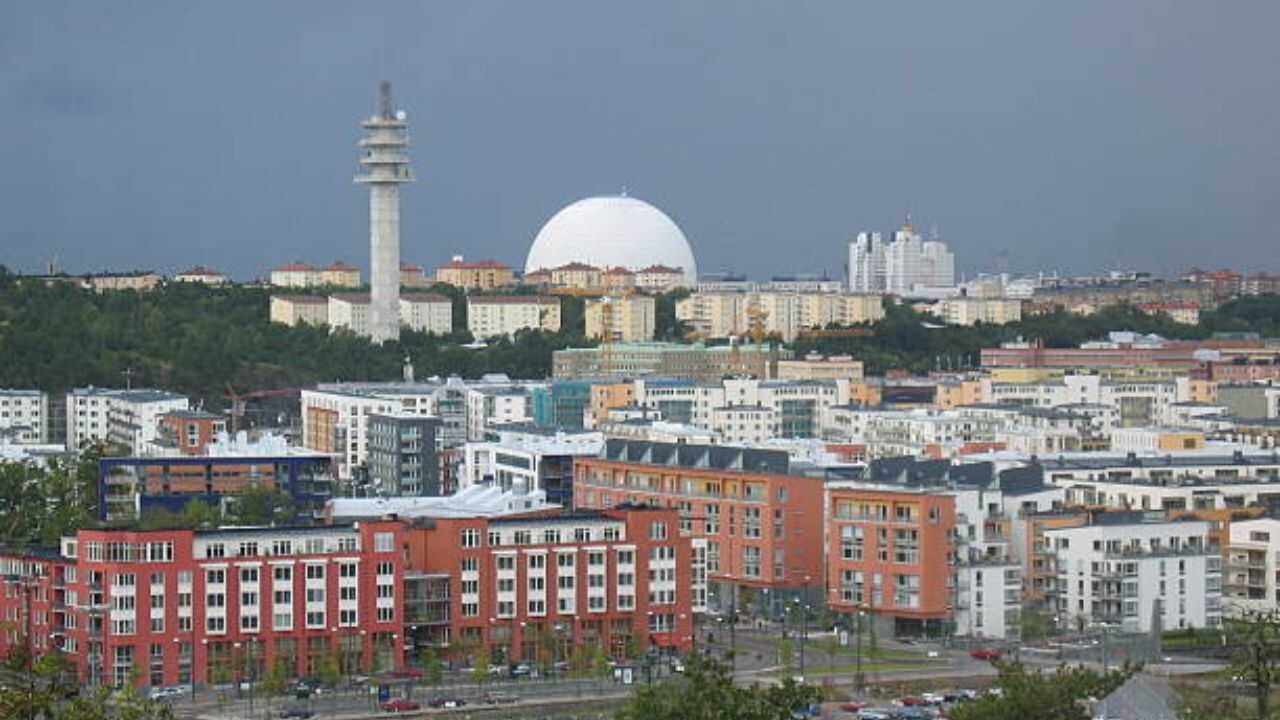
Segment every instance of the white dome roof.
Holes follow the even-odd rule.
[[[620,266],[635,271],[654,265],[663,265],[682,270],[688,283],[695,283],[697,270],[692,250],[681,229],[662,211],[643,201],[625,196],[584,198],[560,210],[538,231],[527,257],[525,272],[553,268],[574,262],[580,262],[603,268]]]

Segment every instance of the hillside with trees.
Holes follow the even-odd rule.
[[[148,293],[125,291],[98,294],[66,284],[49,284],[11,274],[0,266],[0,387],[37,388],[56,394],[77,386],[122,387],[128,369],[134,385],[174,389],[215,409],[224,406],[226,390],[302,387],[325,381],[391,380],[401,377],[404,357],[411,357],[418,377],[458,375],[469,378],[500,372],[523,380],[549,377],[553,350],[594,345],[584,337],[583,299],[563,297],[561,332],[524,331],[481,348],[463,347],[474,339],[465,330],[465,293],[443,284],[430,289],[450,296],[454,303],[454,331],[445,337],[405,331],[400,341],[379,346],[345,332],[331,333],[324,327],[290,327],[268,322],[269,295],[280,290],[248,286],[217,287],[172,283]],[[886,318],[869,326],[868,336],[803,337],[791,346],[798,353],[850,354],[866,362],[869,374],[901,367],[915,372],[975,366],[981,349],[1018,338],[1042,340],[1049,347],[1071,346],[1114,330],[1134,330],[1178,338],[1205,337],[1214,332],[1247,331],[1280,336],[1280,295],[1241,298],[1203,315],[1200,326],[1178,325],[1166,316],[1151,317],[1130,308],[1115,307],[1084,318],[1060,312],[1002,326],[934,327],[936,321],[905,306],[889,303]],[[674,303],[688,291],[678,291],[657,297],[657,339],[679,340],[687,329],[675,319]],[[526,286],[513,292],[532,293]]]

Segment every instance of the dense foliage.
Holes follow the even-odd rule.
[[[594,344],[584,338],[583,299],[563,297],[561,332],[525,331],[482,347],[465,347],[474,339],[465,330],[465,293],[441,284],[430,289],[450,296],[454,304],[454,332],[444,337],[405,331],[400,342],[377,346],[362,338],[317,327],[289,327],[268,322],[269,295],[282,291],[255,287],[211,287],[176,282],[147,293],[121,291],[98,294],[65,284],[49,285],[0,269],[0,387],[40,388],[55,394],[77,386],[121,387],[129,370],[134,385],[171,388],[215,408],[223,408],[228,387],[240,390],[300,387],[333,380],[392,380],[401,376],[404,357],[411,357],[418,377],[457,375],[470,378],[501,371],[515,378],[544,378],[550,375],[552,350]],[[1200,326],[1178,325],[1166,316],[1153,317],[1125,307],[1110,308],[1087,318],[1058,312],[1003,326],[936,327],[936,321],[903,305],[889,304],[886,318],[870,326],[868,336],[805,337],[792,344],[796,352],[849,353],[866,362],[870,374],[901,367],[915,372],[975,366],[981,349],[1020,337],[1041,340],[1049,347],[1072,346],[1115,329],[1154,332],[1170,337],[1203,337],[1218,331],[1251,331],[1280,336],[1280,295],[1241,298],[1203,315]],[[688,291],[678,291],[657,297],[655,327],[659,340],[681,340],[686,330],[675,318],[674,305]],[[530,293],[535,290],[522,286],[513,292]]]
[[[489,372],[505,372],[516,378],[544,378],[550,375],[552,350],[593,344],[583,339],[583,300],[562,298],[562,332],[522,331],[513,339],[492,342],[482,348],[463,347],[474,339],[465,330],[465,296],[457,289],[442,285],[430,289],[453,297],[455,332],[445,337],[405,331],[400,342],[379,346],[347,333],[329,333],[326,328],[285,326],[268,322],[270,289],[251,287],[212,287],[175,283],[144,293],[121,291],[98,294],[61,283],[47,286],[36,280],[19,278],[0,269],[0,387],[40,388],[55,394],[77,386],[123,387],[127,369],[134,385],[170,388],[219,408],[224,405],[228,385],[237,390],[298,387],[333,380],[389,380],[401,377],[404,357],[411,357],[418,377],[453,374],[473,378]]]
[[[791,678],[785,679],[781,685],[764,688],[749,688],[736,686],[727,668],[713,660],[691,657],[683,675],[669,679],[661,684],[640,686],[614,717],[618,720],[789,720],[794,712],[821,701],[821,690],[816,687],[797,683]]]
[[[57,463],[46,469],[28,464],[0,462],[0,545],[12,547],[26,547],[30,546],[57,547],[60,538],[96,521],[98,498],[97,486],[100,449],[93,448],[83,454],[78,462]]]
[[[958,706],[950,712],[952,720],[1089,720],[1092,714],[1087,701],[1091,698],[1100,700],[1122,685],[1132,674],[1135,669],[1127,667],[1102,673],[1082,667],[1060,667],[1052,673],[1029,671],[1019,663],[999,663],[999,676],[995,684],[1000,690],[1000,695],[988,695],[975,702]]]
[[[867,373],[879,374],[889,369],[902,368],[918,373],[938,369],[959,369],[978,366],[981,349],[1021,338],[1055,348],[1074,347],[1085,341],[1102,337],[1111,331],[1128,330],[1178,339],[1204,338],[1218,332],[1255,332],[1267,337],[1280,336],[1280,294],[1240,298],[1224,304],[1215,311],[1201,313],[1201,324],[1194,326],[1176,323],[1166,315],[1149,315],[1128,306],[1109,307],[1089,316],[1079,316],[1064,311],[1025,318],[1020,322],[1002,325],[940,326],[937,319],[917,312],[905,305],[887,304],[885,318],[869,326],[871,333],[866,336],[829,336],[803,337],[792,344],[797,353],[849,354],[865,362]]]
[[[16,646],[3,663],[5,669],[25,676],[25,681],[14,681],[20,676],[10,675],[11,681],[0,687],[0,718],[39,718],[43,720],[172,720],[174,714],[168,705],[145,698],[131,687],[114,692],[106,688],[81,689],[75,679],[74,668],[66,656],[59,652],[50,652],[36,659],[27,654],[22,646]]]

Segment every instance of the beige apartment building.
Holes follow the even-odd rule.
[[[467,289],[489,290],[513,285],[515,281],[514,272],[510,266],[494,260],[486,260],[467,262],[461,255],[452,257],[449,263],[439,266],[435,272],[435,281]]]
[[[588,338],[603,339],[607,334],[613,342],[641,342],[653,340],[655,328],[656,303],[654,298],[641,295],[632,295],[623,297],[608,297],[597,300],[588,301],[585,306],[585,333]]]
[[[978,323],[989,324],[1002,324],[1021,321],[1022,315],[1022,301],[1017,299],[958,297],[943,299],[928,308],[928,312],[950,325],[972,326]]]
[[[293,326],[305,324],[312,325],[328,325],[328,315],[329,301],[327,297],[310,295],[284,295],[272,297],[270,303],[270,321]]]
[[[550,332],[558,332],[562,323],[559,298],[543,296],[472,296],[467,299],[468,315],[467,319],[468,329],[476,339],[482,339],[498,336],[509,336],[521,329],[540,329]]]
[[[861,383],[864,378],[864,363],[847,355],[839,355],[827,357],[816,354],[811,354],[802,359],[782,360],[777,363],[777,379],[802,380],[847,380],[853,383]]]
[[[702,337],[716,338],[749,333],[757,322],[766,335],[776,335],[789,342],[805,330],[835,325],[844,326],[877,321],[884,316],[881,297],[877,295],[826,293],[747,292],[718,292],[714,293],[696,293],[678,302],[676,306],[676,318],[686,322]]]
[[[597,290],[603,286],[603,273],[601,269],[584,263],[574,262],[551,269],[551,284],[557,287],[590,290]]]

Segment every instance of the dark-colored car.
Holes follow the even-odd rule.
[[[406,698],[393,698],[381,703],[380,708],[386,712],[395,712],[414,711],[420,709],[420,703]]]
[[[465,702],[461,697],[447,696],[438,696],[428,701],[428,706],[434,708],[455,708],[465,706]]]
[[[278,717],[283,720],[307,720],[315,715],[313,711],[307,708],[299,706],[290,706],[284,708],[279,712]]]

